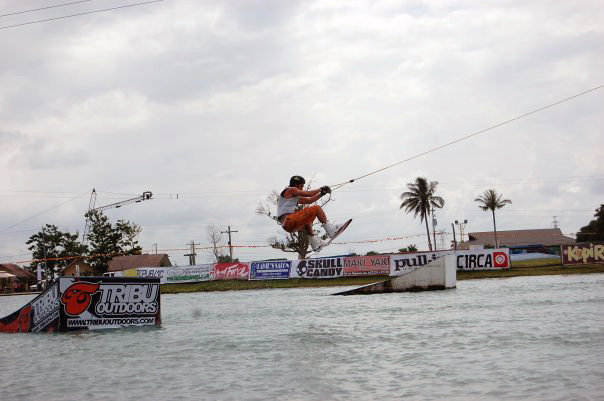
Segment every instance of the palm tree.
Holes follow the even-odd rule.
[[[475,199],[475,201],[480,203],[479,208],[485,211],[490,210],[492,211],[494,230],[495,243],[495,247],[498,248],[497,231],[496,232],[495,209],[500,209],[507,204],[511,204],[513,202],[508,199],[502,199],[503,194],[498,194],[496,190],[492,189],[489,189],[484,191],[482,195]]]
[[[414,212],[414,217],[420,216],[420,221],[425,221],[429,246],[429,250],[432,251],[432,246],[430,238],[430,233],[428,223],[428,218],[430,214],[430,210],[434,207],[438,208],[442,208],[445,202],[443,198],[439,196],[435,196],[435,193],[438,182],[436,181],[429,181],[424,177],[417,177],[414,183],[408,183],[407,186],[409,191],[402,193],[400,197],[403,201],[400,207],[401,209],[405,208],[406,213]]]

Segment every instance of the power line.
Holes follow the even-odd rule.
[[[89,2],[95,0],[81,0],[79,1],[78,1],[67,3],[60,4],[51,6],[43,7],[35,9],[27,10],[16,12],[4,14],[0,14],[0,18],[3,17],[21,14],[39,11],[49,9],[61,7],[75,4]]]
[[[331,186],[333,190],[340,188],[345,185],[367,177],[420,157],[433,152],[465,140],[502,126],[557,105],[568,101],[578,97],[600,89],[604,87],[604,85],[600,85],[590,89],[566,98],[542,107],[515,117],[487,128],[465,136],[426,151],[398,162],[392,164],[344,182],[332,185]]]
[[[119,9],[132,7],[154,3],[161,2],[164,0],[155,0],[151,1],[144,2],[131,4],[104,9],[80,13],[63,16],[45,19],[28,22],[19,24],[4,26],[0,27],[0,30],[5,29],[34,24],[44,22],[63,19],[80,16],[102,12],[115,10]]]

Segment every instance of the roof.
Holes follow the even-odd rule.
[[[576,241],[572,238],[564,236],[559,228],[551,228],[547,229],[537,229],[519,230],[497,231],[497,237],[499,245],[508,247],[534,245],[552,246],[553,245],[566,245],[575,244]],[[475,245],[494,245],[495,243],[493,230],[486,232],[478,232],[468,233],[469,241],[464,242],[464,246]]]
[[[35,280],[36,278],[34,274],[22,268],[15,264],[7,263],[4,264],[0,264],[0,271],[4,271],[9,273],[22,279],[29,280]]]
[[[59,274],[61,274],[74,265],[80,265],[80,269],[88,270],[92,271],[93,269],[91,265],[80,258],[76,259],[75,259],[60,271]]]
[[[77,258],[79,259],[75,259],[69,264],[60,270],[59,275],[61,275],[68,269],[74,265],[80,265],[80,270],[88,271],[92,271],[94,270],[90,264],[85,262],[83,259]]]
[[[167,254],[144,254],[140,255],[132,255],[115,257],[108,262],[108,272],[127,270],[128,269],[140,267],[161,267],[172,266]]]

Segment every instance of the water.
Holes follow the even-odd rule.
[[[352,287],[224,292],[169,295],[162,296],[163,327],[69,334],[0,334],[0,399],[5,400],[317,400],[436,400],[447,399],[470,400],[604,400],[604,274],[460,281],[456,290],[332,298],[329,294]],[[4,316],[26,302],[30,296],[0,297],[0,315]]]

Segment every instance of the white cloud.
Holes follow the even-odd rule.
[[[152,190],[157,200],[111,211],[111,218],[128,218],[143,226],[143,247],[181,248],[191,240],[204,242],[206,224],[232,225],[237,243],[257,245],[280,230],[276,224],[253,213],[256,206],[271,190],[281,188],[292,174],[304,174],[318,184],[333,184],[357,177],[602,83],[604,79],[602,8],[597,1],[520,2],[418,1],[293,2],[269,1],[196,2],[183,0],[5,30],[0,35],[0,49],[6,61],[0,66],[0,197],[5,205],[0,213],[0,230],[61,202],[53,190],[86,195],[95,186],[106,204],[129,196],[106,193],[137,194]],[[602,91],[598,91],[456,145],[431,153],[344,187],[326,209],[334,219],[355,218],[345,239],[358,240],[421,234],[425,225],[398,210],[400,193],[418,174],[441,182],[439,192],[448,203],[437,215],[440,228],[449,231],[452,220],[469,218],[468,231],[490,230],[492,221],[472,200],[486,188],[495,188],[514,201],[497,215],[502,229],[543,228],[557,215],[564,232],[572,232],[588,222],[601,201]],[[35,228],[49,221],[76,229],[82,226],[88,195],[7,231]],[[427,246],[425,238],[413,237],[407,240],[366,245],[332,246],[333,252],[397,249],[410,243]],[[20,253],[28,233],[3,234],[8,248],[0,256]],[[243,258],[276,257],[277,251],[250,248],[238,250]],[[173,258],[183,264],[185,252],[175,251]]]

